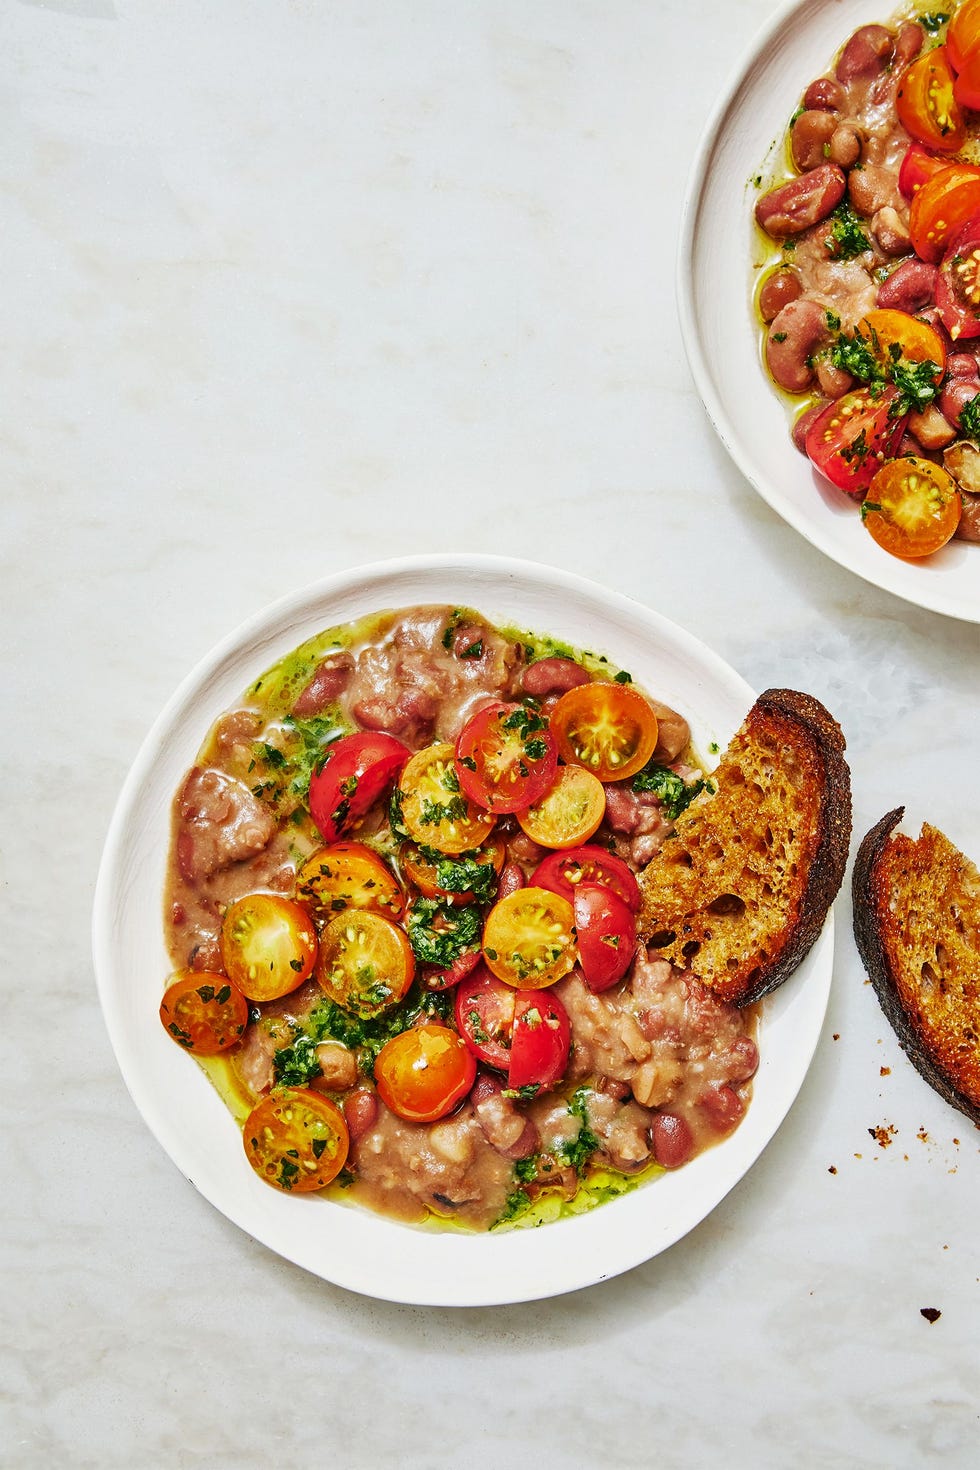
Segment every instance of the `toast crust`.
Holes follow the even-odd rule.
[[[713,790],[704,790],[678,818],[673,832],[639,878],[642,896],[639,926],[642,937],[674,964],[689,970],[721,998],[741,1006],[763,997],[785,981],[803,960],[817,938],[843,880],[851,832],[851,790],[843,733],[825,707],[808,693],[771,688],[758,697],[712,775]]]
[[[980,874],[975,865],[952,845],[942,832],[924,822],[917,840],[895,831],[905,812],[902,806],[886,814],[864,837],[856,857],[852,881],[855,940],[883,1010],[906,1053],[922,1076],[945,1100],[980,1125]]]

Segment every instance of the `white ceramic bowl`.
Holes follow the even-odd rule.
[[[684,211],[678,260],[678,296],[681,325],[692,373],[712,424],[740,470],[770,506],[823,553],[869,582],[919,606],[969,621],[980,621],[980,548],[956,540],[922,564],[904,562],[882,551],[861,526],[854,504],[817,474],[791,443],[786,405],[772,385],[761,360],[761,327],[752,301],[757,247],[752,213],[758,194],[752,183],[785,130],[809,81],[826,72],[838,49],[859,24],[886,21],[897,7],[888,0],[796,0],[780,9],[751,47],[709,122],[696,159]]]
[[[745,1173],[780,1125],[801,1085],[818,1039],[829,993],[833,945],[832,920],[797,975],[765,1002],[760,1042],[762,1059],[747,1117],[730,1138],[682,1169],[584,1215],[532,1230],[475,1236],[416,1229],[320,1197],[293,1198],[272,1190],[257,1178],[244,1159],[238,1128],[199,1067],[167,1038],[156,1013],[169,967],[162,935],[162,898],[171,798],[214,719],[237,700],[256,675],[316,631],[374,610],[431,602],[466,603],[496,619],[551,633],[581,648],[607,652],[635,678],[689,717],[699,749],[727,742],[754,698],[749,686],[708,649],[665,619],[628,599],[558,570],[502,558],[447,555],[385,563],[342,574],[286,597],[235,631],[188,676],[155,723],[126,781],[110,828],[98,882],[94,915],[94,955],[102,1006],[112,1043],[128,1088],[151,1130],[186,1177],[226,1216],[279,1254],[332,1282],[379,1298],[420,1304],[475,1305],[520,1301],[559,1294],[615,1275],[661,1252],[699,1223]]]

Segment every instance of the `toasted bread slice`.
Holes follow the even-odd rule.
[[[980,1125],[980,871],[940,831],[924,822],[917,840],[895,831],[905,812],[901,807],[885,815],[862,840],[853,871],[854,932],[858,948],[883,1010],[907,1055],[928,1083],[954,1106]]]
[[[673,832],[641,875],[640,934],[674,964],[687,969],[723,999],[742,1006],[772,991],[795,970],[816,940],[843,879],[851,830],[850,778],[841,729],[821,703],[807,694],[772,688],[758,698],[712,776],[713,791],[704,790],[678,818]]]

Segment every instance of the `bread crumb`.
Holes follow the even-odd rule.
[[[828,1167],[828,1172],[835,1176],[838,1172],[836,1166],[832,1165]]]
[[[921,1142],[929,1142],[929,1136],[927,1131],[923,1126],[917,1133],[917,1137]]]
[[[878,1144],[882,1148],[889,1147],[898,1131],[895,1125],[891,1124],[883,1124],[875,1127],[869,1127],[868,1131],[870,1135]]]
[[[920,1314],[931,1324],[935,1323],[941,1316],[941,1311],[934,1307],[926,1307],[920,1309]]]
[[[840,1033],[834,1033],[833,1035],[833,1039],[836,1043],[840,1038]]]
[[[880,1076],[884,1077],[891,1075],[891,1068],[886,1066],[880,1066]]]

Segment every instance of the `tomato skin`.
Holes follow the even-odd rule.
[[[902,358],[908,362],[932,361],[941,371],[945,368],[946,350],[942,338],[932,326],[899,309],[891,308],[875,308],[858,323],[857,332],[868,340],[878,360],[887,366],[895,360],[892,349],[898,346]]]
[[[401,823],[404,833],[419,845],[429,846],[451,856],[482,846],[492,834],[496,820],[493,815],[475,806],[462,791],[455,765],[455,746],[446,742],[435,744],[415,753],[402,771],[398,783]]]
[[[329,1099],[311,1089],[276,1089],[255,1107],[246,1119],[243,1130],[243,1145],[250,1164],[263,1182],[289,1193],[305,1193],[322,1189],[333,1180],[345,1164],[349,1148],[349,1133],[342,1111]]]
[[[365,844],[354,842],[340,842],[319,849],[306,860],[297,875],[297,899],[308,905],[316,918],[326,921],[349,908],[368,909],[382,913],[395,920],[401,919],[405,906],[404,892],[382,858]]]
[[[626,904],[610,889],[595,884],[581,883],[576,888],[573,903],[580,963],[586,983],[593,993],[601,993],[620,981],[631,964],[637,945],[635,917]]]
[[[942,153],[954,153],[962,147],[966,138],[966,123],[954,93],[954,76],[944,45],[921,54],[906,70],[895,95],[895,108],[902,125],[914,140]]]
[[[951,19],[948,26],[945,44],[948,59],[955,72],[962,72],[966,64],[980,48],[980,0],[964,0]]]
[[[582,765],[601,781],[623,780],[639,771],[652,756],[658,737],[657,717],[648,701],[630,684],[595,682],[573,687],[560,697],[551,715],[551,727],[557,740],[559,753],[566,764]]]
[[[467,1095],[476,1079],[476,1060],[463,1039],[447,1026],[435,1023],[425,1023],[394,1036],[383,1046],[375,1062],[374,1073],[378,1092],[386,1106],[398,1116],[413,1122],[431,1122],[450,1114]]]
[[[436,992],[449,989],[461,983],[482,961],[482,954],[478,951],[466,951],[454,959],[447,969],[422,968],[421,980],[425,989]]]
[[[893,457],[901,440],[908,418],[907,412],[891,419],[889,411],[898,398],[898,390],[890,384],[875,397],[867,386],[853,390],[830,404],[812,423],[806,433],[806,453],[815,467],[840,489],[853,496],[861,496],[883,461]]]
[[[516,998],[508,1074],[508,1087],[513,1089],[534,1086],[544,1091],[554,1086],[563,1076],[567,1068],[571,1044],[571,1026],[567,1011],[559,998],[549,991],[518,991]]]
[[[554,783],[539,800],[525,811],[518,813],[518,821],[524,832],[539,845],[551,848],[564,849],[580,846],[592,836],[600,825],[605,814],[605,792],[601,781],[583,767],[576,765],[560,765]]]
[[[508,1072],[510,1064],[510,1051],[517,992],[492,975],[483,964],[457,986],[454,1002],[454,1013],[457,1030],[474,1057],[497,1070]]]
[[[483,954],[487,966],[496,977],[517,989],[544,988],[554,983],[570,971],[575,962],[574,919],[571,903],[549,890],[526,886],[498,901],[487,916],[483,934]]]
[[[909,229],[913,247],[919,258],[929,263],[938,264],[952,241],[972,217],[980,212],[980,168],[966,164],[951,164],[949,168],[941,170],[923,184],[912,198],[909,214]]]
[[[524,811],[541,797],[554,782],[557,763],[557,746],[547,721],[525,705],[498,701],[483,707],[464,725],[456,743],[456,771],[462,790],[475,805],[498,815]]]
[[[617,894],[635,915],[641,906],[641,895],[636,879],[628,865],[621,859],[597,845],[584,845],[567,851],[554,853],[545,858],[532,875],[531,882],[534,886],[548,888],[572,903],[576,887],[582,882],[602,884]]]
[[[905,456],[884,466],[873,479],[862,507],[862,521],[874,540],[885,550],[898,557],[915,559],[932,554],[948,542],[958,526],[962,506],[956,483],[944,469],[928,460],[912,456]]]
[[[949,168],[949,159],[932,154],[919,144],[913,142],[904,155],[898,177],[898,187],[904,198],[910,200],[926,182],[944,169]]]
[[[309,807],[311,816],[326,843],[330,844],[361,821],[392,784],[411,754],[409,748],[394,737],[382,732],[357,732],[341,737],[330,746],[324,766],[310,778]]]
[[[237,985],[222,974],[185,969],[176,974],[167,988],[160,1006],[160,1019],[169,1035],[186,1050],[201,1055],[216,1055],[237,1044],[244,1033],[249,1017],[248,1001]]]
[[[980,336],[980,216],[969,222],[953,243],[940,265],[936,286],[935,302],[941,319],[954,342]]]
[[[344,1009],[363,1018],[374,1017],[404,998],[411,986],[415,971],[415,958],[406,932],[384,916],[366,910],[352,910],[333,919],[322,930],[315,976],[326,994]]]
[[[312,973],[317,956],[317,937],[311,917],[303,906],[280,895],[260,892],[244,896],[230,905],[223,916],[220,943],[224,970],[248,999],[261,1002],[279,998],[298,988]]]

